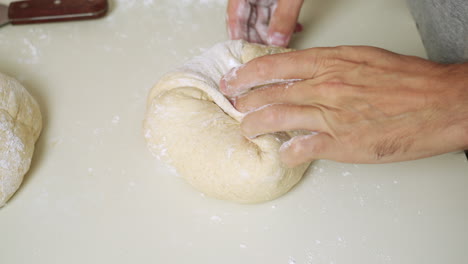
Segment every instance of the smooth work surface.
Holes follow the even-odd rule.
[[[453,153],[416,161],[379,165],[358,165],[321,161],[315,162],[300,184],[288,194],[271,202],[255,205],[239,205],[211,199],[195,191],[181,179],[174,176],[147,151],[141,129],[147,92],[161,75],[216,43],[227,39],[225,28],[225,0],[121,0],[112,2],[109,15],[101,20],[22,26],[7,26],[0,29],[0,71],[15,77],[38,99],[44,118],[44,130],[38,142],[32,167],[20,189],[0,212],[0,264],[45,263],[273,263],[291,264],[388,263],[468,263],[468,164],[463,154]],[[425,56],[416,28],[403,1],[369,0],[306,0],[300,19],[306,30],[295,37],[292,46],[298,48],[347,44],[373,45],[406,54]]]

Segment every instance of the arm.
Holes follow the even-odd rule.
[[[446,65],[434,63],[420,58],[401,55],[373,47],[358,46],[354,47],[316,48],[295,52],[265,56],[253,60],[237,70],[237,75],[226,74],[237,78],[224,78],[220,84],[222,92],[226,95],[234,98],[234,105],[240,112],[248,112],[241,124],[242,132],[248,137],[279,131],[302,130],[318,132],[296,137],[281,147],[280,154],[283,162],[289,166],[293,166],[315,159],[329,159],[343,162],[364,163],[382,163],[416,159],[468,148],[468,64]],[[264,88],[251,90],[251,88],[276,79],[295,79],[295,81],[271,85]]]

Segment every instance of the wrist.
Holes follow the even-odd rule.
[[[461,150],[465,149],[466,151],[468,148],[468,62],[463,64],[454,64],[446,66],[448,70],[446,77],[447,83],[447,89],[453,89],[455,93],[454,94],[454,99],[453,103],[449,102],[452,106],[453,111],[452,112],[454,119],[454,128],[456,132],[457,137],[456,138]]]

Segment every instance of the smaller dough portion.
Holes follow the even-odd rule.
[[[285,167],[280,161],[278,152],[281,145],[292,137],[292,133],[278,133],[263,135],[253,139],[247,139],[240,133],[240,123],[244,114],[237,111],[219,90],[218,84],[222,76],[230,70],[243,64],[254,58],[264,55],[290,51],[282,48],[259,45],[238,40],[219,43],[201,55],[191,60],[179,69],[164,75],[151,91],[148,98],[147,111],[144,122],[144,132],[150,151],[157,157],[163,160],[196,189],[212,197],[243,203],[256,203],[275,199],[290,190],[301,178],[309,164],[304,164],[292,169]]]
[[[39,107],[35,100],[19,82],[12,78],[0,73],[0,207],[4,206],[7,201],[16,191],[19,187],[25,174],[29,170],[30,164],[34,150],[34,146],[42,128],[42,119]]]

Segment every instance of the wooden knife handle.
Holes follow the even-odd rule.
[[[103,17],[105,15],[108,9],[108,4],[107,0],[30,0],[26,1],[22,1],[12,2],[9,7],[8,14],[11,24],[26,24],[50,22],[80,20]]]

